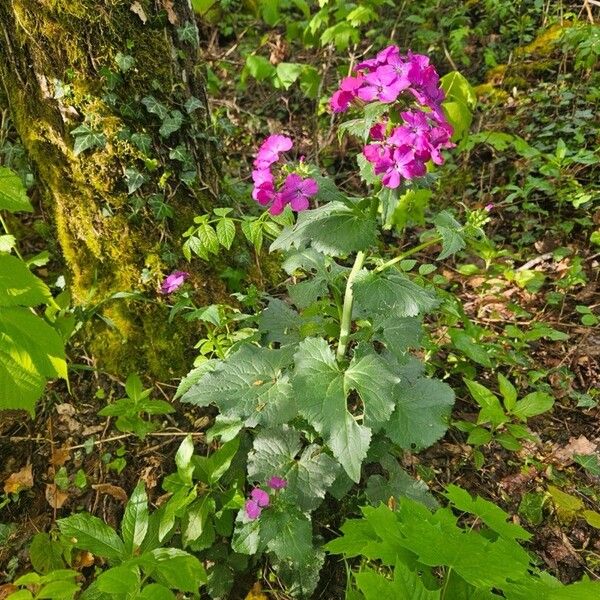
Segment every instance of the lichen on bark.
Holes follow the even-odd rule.
[[[101,367],[120,374],[136,369],[149,369],[162,379],[182,372],[186,368],[183,349],[192,339],[168,321],[166,303],[155,293],[163,273],[172,267],[163,260],[165,241],[175,247],[194,215],[210,208],[219,189],[214,145],[210,140],[210,125],[193,14],[188,2],[99,0],[0,0],[0,77],[17,131],[35,169],[70,276],[70,289],[75,304],[97,306],[105,324],[102,330],[95,323],[89,344]],[[160,131],[162,117],[149,111],[142,100],[151,96],[172,115],[174,110],[182,116],[182,125],[174,132]],[[214,282],[201,288],[200,303],[222,299],[226,291],[214,272],[196,273],[193,277]],[[181,163],[171,159],[170,152],[177,147],[184,148],[192,159],[197,178],[187,186],[180,182]],[[76,154],[73,130],[83,124],[103,140]],[[172,209],[173,217],[159,225],[148,207],[148,198],[161,197]],[[110,300],[115,293],[134,290],[147,293],[151,301]],[[142,175],[145,183],[132,193],[125,173]],[[194,98],[192,111],[185,107]]]

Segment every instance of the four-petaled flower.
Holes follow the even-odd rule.
[[[174,292],[180,288],[184,284],[185,280],[189,277],[189,273],[181,271],[175,271],[166,277],[163,282],[161,286],[161,294],[169,294]]]

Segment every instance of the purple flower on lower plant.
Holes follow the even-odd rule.
[[[272,489],[278,490],[287,487],[287,481],[284,479],[277,476],[273,476],[267,481],[267,485]]]
[[[175,271],[167,276],[164,280],[161,286],[161,294],[169,294],[174,292],[180,288],[184,284],[185,280],[189,277],[189,273],[181,271]]]
[[[253,520],[259,517],[263,508],[269,506],[270,501],[268,493],[260,488],[254,488],[250,494],[250,498],[245,503],[245,512],[247,517]]]

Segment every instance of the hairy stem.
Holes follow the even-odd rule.
[[[354,296],[352,288],[353,282],[364,263],[366,256],[364,252],[360,251],[356,254],[356,258],[348,278],[346,285],[342,315],[340,330],[340,336],[336,355],[338,360],[342,360],[345,356],[352,323],[352,312]]]

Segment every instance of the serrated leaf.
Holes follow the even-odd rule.
[[[33,307],[42,304],[48,304],[52,297],[49,289],[42,280],[37,277],[31,272],[23,261],[14,256],[0,254],[0,307],[23,306]]]
[[[223,218],[217,221],[216,230],[217,237],[220,244],[227,249],[230,249],[233,242],[235,238],[236,232],[235,224],[233,220],[229,218]]]
[[[376,337],[385,344],[389,351],[393,353],[397,356],[403,355],[408,349],[419,347],[423,333],[423,329],[421,321],[419,317],[402,317],[378,315],[373,315],[373,327],[377,332]]]
[[[354,575],[358,589],[364,594],[364,600],[397,600],[401,599],[420,600],[437,600],[441,599],[440,590],[429,591],[425,586],[421,578],[416,572],[412,571],[402,562],[398,560],[395,565],[393,582],[386,578],[382,574],[367,567]]]
[[[216,364],[211,372],[207,373],[182,396],[181,401],[203,406],[213,403],[218,406],[223,416],[243,419],[249,428],[258,425],[271,426],[288,421],[296,415],[296,405],[288,375],[283,370],[291,363],[292,357],[290,349],[281,349],[275,350],[245,345],[227,359]]]
[[[362,269],[354,280],[353,288],[355,300],[355,313],[368,319],[374,315],[392,316],[397,318],[410,317],[429,312],[438,305],[436,298],[427,290],[423,288],[396,270],[389,270],[379,273]]]
[[[345,390],[353,389],[357,391],[363,403],[364,409],[364,425],[370,428],[373,432],[377,432],[388,420],[394,409],[394,400],[401,384],[401,380],[399,376],[391,371],[387,363],[373,352],[357,360],[354,357],[344,376]]]
[[[207,223],[201,223],[197,229],[196,234],[197,238],[205,251],[213,254],[217,254],[219,250],[219,242],[216,231],[214,230],[212,226]]]
[[[404,376],[400,373],[402,381],[396,393],[396,407],[391,417],[384,428],[389,438],[403,448],[418,451],[431,445],[443,436],[448,427],[448,422],[455,398],[454,393],[450,387],[440,380],[421,377],[411,380],[410,376]]]
[[[32,212],[33,209],[26,192],[26,189],[22,182],[20,177],[12,170],[4,166],[0,166],[0,210],[6,210],[12,213],[17,212]]]
[[[124,544],[115,531],[108,525],[99,519],[87,513],[79,513],[57,521],[61,533],[69,538],[71,543],[77,548],[89,551],[91,553],[108,559],[117,561],[121,559],[124,553]]]
[[[313,549],[312,540],[312,526],[308,517],[296,509],[291,508],[284,511],[280,511],[273,509],[263,512],[260,519],[260,531],[261,543],[266,543],[266,547],[279,559],[287,559],[295,563],[302,563]]]
[[[45,574],[58,569],[62,569],[65,563],[62,557],[63,546],[59,542],[54,540],[46,533],[38,533],[33,538],[29,547],[29,557],[32,565],[37,572]]]
[[[529,540],[533,537],[530,533],[518,525],[507,521],[511,516],[494,504],[480,497],[473,498],[469,492],[457,486],[451,484],[446,487],[446,491],[445,495],[456,508],[462,511],[469,513],[478,517],[492,530],[504,538],[512,540]]]
[[[287,487],[280,492],[281,499],[305,512],[312,511],[319,505],[339,472],[339,465],[315,443],[303,449],[299,432],[284,425],[284,428],[276,430],[266,430],[257,435],[253,444],[253,449],[248,458],[248,477],[262,485],[272,476],[281,477],[287,481]]]
[[[271,244],[271,251],[278,250],[290,250],[294,248],[301,250],[309,246],[324,254],[332,256],[343,256],[357,251],[366,249],[375,243],[377,230],[375,220],[366,211],[338,202],[331,202],[319,208],[301,212],[295,225],[291,228],[286,228],[276,240]]]
[[[67,370],[63,341],[53,328],[27,308],[19,307],[0,308],[0,409],[26,409],[33,415],[35,403],[42,393],[47,378],[59,377],[67,380]]]
[[[287,90],[298,78],[301,74],[303,70],[303,65],[298,63],[290,63],[282,62],[277,65],[276,70],[277,77],[283,88]]]
[[[600,460],[597,455],[582,455],[578,454],[574,456],[574,460],[586,470],[590,474],[595,477],[600,477]]]
[[[259,330],[265,337],[266,342],[276,342],[284,345],[297,342],[301,339],[299,330],[303,321],[301,316],[285,302],[276,298],[272,298],[269,302],[267,308],[262,311],[260,315],[258,324]]]
[[[132,493],[126,506],[121,524],[121,530],[125,548],[125,553],[130,556],[134,556],[136,552],[141,546],[148,530],[149,517],[148,508],[148,499],[143,481],[139,481]]]
[[[271,64],[267,58],[259,55],[251,55],[246,58],[246,67],[252,76],[259,81],[261,81],[271,77],[276,73],[275,67]]]
[[[308,338],[299,344],[297,352],[294,356],[295,364],[293,383],[294,391],[302,401],[299,407],[300,412],[323,437],[335,456],[353,481],[357,482],[360,478],[360,471],[370,443],[371,432],[367,427],[358,424],[347,408],[344,384],[344,375],[337,365],[333,352],[326,341],[320,338]]]

